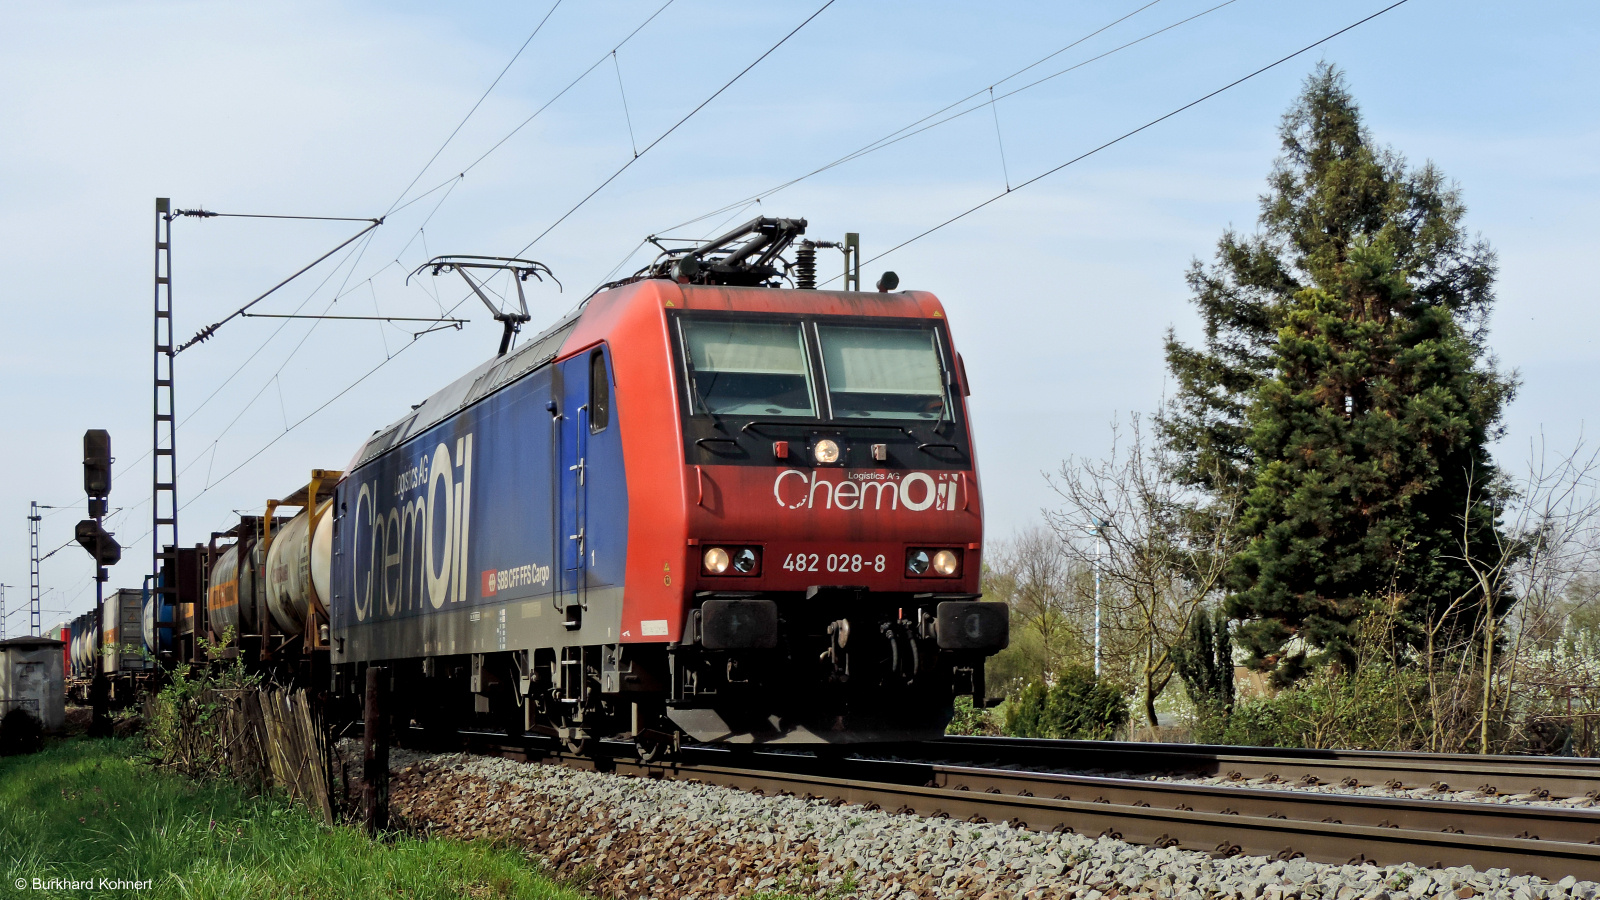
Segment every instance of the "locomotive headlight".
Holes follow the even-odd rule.
[[[826,438],[817,441],[813,447],[813,453],[814,459],[818,464],[829,465],[836,463],[839,459],[840,449],[835,441]]]
[[[718,575],[726,572],[730,564],[730,557],[727,551],[719,547],[713,547],[706,550],[703,559],[703,566],[705,571],[710,574]]]
[[[915,550],[908,554],[907,561],[907,569],[910,574],[917,575],[923,575],[928,571],[930,564],[930,556],[926,550]]]
[[[955,553],[949,550],[939,550],[932,556],[932,569],[939,575],[948,577],[957,574],[959,567],[959,560]]]
[[[748,547],[736,549],[732,558],[732,566],[738,572],[744,574],[751,574],[756,568],[757,559],[754,550]]]

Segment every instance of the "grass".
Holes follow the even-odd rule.
[[[353,898],[533,898],[539,900],[582,900],[583,895],[549,879],[516,850],[485,843],[400,837],[375,843],[354,826],[329,827],[279,796],[251,797],[230,782],[197,783],[141,763],[134,740],[57,741],[35,755],[0,759],[0,859],[5,865],[0,896],[128,898]],[[32,891],[31,878],[95,880],[90,890]],[[143,889],[99,889],[101,878],[152,882]],[[14,889],[18,878],[30,880],[26,890]]]

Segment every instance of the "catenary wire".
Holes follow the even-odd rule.
[[[1020,183],[1010,190],[996,195],[864,261],[865,265],[889,255],[1003,198],[1182,113],[1247,81],[1334,39],[1405,4],[1410,0],[1398,0],[1390,5],[1249,73],[1198,98]],[[827,284],[843,276],[835,276],[822,283]]]
[[[492,82],[418,172],[392,203],[389,212],[393,213],[410,191],[449,145],[534,39],[561,4],[562,0],[556,0],[526,39]]]
[[[592,70],[628,42],[676,0],[669,0],[653,12],[593,65],[570,84],[559,92],[537,111],[522,122],[508,134],[500,139],[487,151],[481,155],[458,174],[404,203],[400,202],[427,170],[438,156],[450,142],[503,77],[512,65],[542,28],[561,1],[557,0],[537,26],[491,84],[438,150],[434,155],[396,200],[389,212],[385,214],[385,218],[402,209],[442,189],[448,188],[406,244],[397,254],[392,263],[387,263],[381,268],[375,271],[360,283],[350,290],[358,289],[362,284],[368,284],[390,265],[399,265],[399,256],[403,255],[422,230],[453,192],[455,187],[464,179],[466,172],[480,163],[520,129],[524,127],[546,109],[552,103],[566,92]],[[247,367],[249,363],[276,337],[288,323],[286,322],[268,337],[256,351],[217,388],[192,412],[185,419],[179,427],[185,424],[229,382]],[[295,309],[296,313],[318,292],[328,279],[327,278]],[[334,303],[349,292],[344,289],[345,285],[341,285],[340,291],[336,292]],[[360,254],[364,255],[370,244],[370,240],[361,245]],[[304,337],[291,353],[291,358],[304,341]],[[336,267],[329,275],[336,273],[339,267]],[[360,264],[358,255],[356,264]],[[145,458],[149,455],[147,451]]]
[[[991,89],[990,99],[988,105],[993,115],[998,148],[1002,165],[1004,181],[1007,191],[1011,190],[1009,179],[1009,170],[1006,158],[1000,124],[998,118],[997,104]]]
[[[287,220],[326,221],[361,222],[373,222],[372,217],[343,217],[300,215],[219,213],[200,209],[195,210],[175,210],[174,215],[185,215],[200,218],[241,218]]]
[[[595,196],[636,162],[670,135],[778,49],[808,24],[833,5],[836,0],[827,0],[820,7],[793,29],[649,144],[633,156],[570,209],[556,220],[514,255],[521,256]]]
[[[239,471],[292,431],[312,418],[359,385],[415,344],[416,340],[406,344],[323,403],[292,424],[284,431],[274,437],[250,456],[210,484],[179,507],[180,511]],[[445,315],[449,315],[475,295],[469,293],[446,311]],[[142,541],[148,533],[137,540]]]
[[[465,167],[450,180],[461,178],[481,163],[595,70],[676,1],[667,0],[631,32],[531,114]],[[391,213],[397,212],[450,183],[448,179],[419,196],[393,209]]]
[[[989,106],[988,100],[941,118],[946,113],[988,92],[991,88],[985,87],[922,117],[832,161],[762,192],[731,203],[662,230],[674,231],[755,201],[764,199],[817,175]],[[1004,99],[1106,58],[1231,5],[1239,0],[1224,1],[1024,85],[995,96],[995,100]],[[1149,3],[995,82],[991,87],[997,87],[1149,8],[1155,4]]]
[[[616,51],[620,49],[671,5],[676,0],[668,0],[654,11],[605,54],[600,57],[587,69],[565,87],[560,90],[543,105],[531,115],[519,124],[466,167],[462,169],[460,173],[442,182],[438,185],[420,194],[408,201],[401,203],[400,201],[416,182],[432,163],[433,158],[423,168],[413,180],[411,184],[401,194],[385,217],[387,217],[440,190],[448,187],[444,194],[435,205],[423,222],[416,231],[412,232],[412,236],[396,255],[396,258],[390,263],[386,263],[385,266],[374,272],[365,279],[349,290],[357,289],[363,284],[370,285],[374,278],[383,271],[387,269],[389,265],[400,265],[398,257],[404,254],[410,246],[418,237],[422,235],[427,224],[439,210],[439,209],[465,177],[466,173],[479,164],[523,128],[530,123],[573,87],[581,81],[608,58],[615,58]],[[490,86],[480,98],[477,104],[473,106],[474,111],[482,101],[494,87],[509,68],[511,64],[515,62],[516,56],[513,56],[513,58],[502,71],[500,76]],[[271,336],[247,359],[246,364],[262,351],[271,340],[275,338],[288,323],[286,321],[284,325],[275,330]],[[202,402],[202,406],[218,393],[228,381],[230,381],[246,367],[242,364],[238,369],[215,390]],[[545,20],[548,20],[550,14],[556,9],[553,5],[549,13],[547,13],[545,18],[530,36],[528,40],[524,42],[523,48],[519,48],[517,55],[520,55],[522,51],[543,26]],[[448,144],[466,121],[472,114],[471,110],[467,115],[447,139],[445,143]],[[341,290],[337,292],[332,302],[336,302],[349,292],[341,284]],[[302,339],[290,353],[290,359],[297,352],[300,346],[304,343],[305,337],[302,337]],[[365,253],[370,244],[370,240],[361,245],[361,255]],[[296,312],[315,295],[316,291],[313,291],[311,295],[308,295],[307,300],[302,302],[301,306],[296,308]],[[439,153],[445,148],[441,145],[440,150],[435,153],[434,158],[436,159]],[[386,360],[393,357],[387,351],[386,346]],[[194,415],[191,412],[190,417],[186,417],[185,423]],[[212,443],[213,447],[216,445],[215,439]],[[281,372],[283,367],[281,365],[278,371]],[[433,300],[438,303],[436,295]],[[359,264],[359,255],[356,263]],[[325,284],[327,279],[325,278],[323,284]],[[331,302],[328,308],[331,308],[332,304]],[[438,304],[442,310],[442,304]],[[220,440],[220,434],[216,440]],[[317,290],[320,291],[321,284]],[[149,455],[147,451],[145,458]],[[348,282],[348,275],[345,281]],[[309,337],[309,330],[306,336]],[[334,272],[330,272],[330,277]],[[287,365],[287,359],[284,364]],[[351,266],[353,271],[354,265]],[[333,271],[336,272],[338,267]]]
[[[219,321],[203,328],[191,339],[173,350],[174,355],[208,339],[223,325],[242,314],[303,274],[380,226],[385,221],[381,218],[368,220],[371,224],[269,289]]]
[[[213,449],[242,417],[266,389],[284,370],[316,328],[314,323],[300,338],[288,355],[251,400],[243,406],[223,430],[209,443]],[[258,354],[289,325],[290,321],[285,321],[238,367],[192,412],[178,424],[179,428],[191,421],[196,414],[230,382],[248,367]],[[352,254],[356,254],[354,261],[350,262],[351,271],[359,263],[360,257],[358,251],[363,251],[371,242],[371,233],[369,229],[367,240],[357,247],[353,247],[339,263],[335,265],[323,279],[294,310],[296,314],[309,303],[345,264]],[[341,295],[337,294],[324,310],[324,314],[337,302]],[[149,450],[132,464],[135,465],[149,457]],[[178,473],[183,474],[193,466],[192,462]]]
[[[625,118],[630,138],[630,142],[634,155],[638,154],[637,144],[631,122],[631,115],[628,108],[625,90],[616,53],[611,54],[615,70]]]
[[[530,123],[573,87],[580,82],[589,74],[609,57],[614,59],[616,52],[620,49],[671,5],[676,0],[667,0],[631,31],[605,54],[600,57],[587,69],[565,87],[559,91],[538,109],[509,132],[457,174],[424,192],[403,203],[399,202],[421,177],[443,149],[444,145],[434,154],[434,158],[429,161],[401,194],[385,217],[392,215],[429,196],[444,188],[448,188],[438,201],[418,228],[412,232],[411,236],[403,247],[395,254],[395,258],[391,263],[387,263],[381,268],[373,272],[365,279],[350,290],[358,289],[363,284],[370,286],[374,279],[391,265],[400,265],[399,257],[403,255],[417,238],[423,235],[427,224],[435,215],[465,177],[467,172],[474,168],[523,128]],[[479,99],[472,109],[447,139],[445,144],[449,143],[471,115],[488,95],[521,53],[536,35],[555,8],[553,5],[550,11],[530,35],[528,39],[513,57],[495,80]],[[218,393],[223,387],[246,367],[242,365],[233,373],[215,390],[202,402],[201,407]],[[264,349],[288,323],[285,322],[251,355],[246,364]],[[344,290],[341,284],[341,290],[335,294],[334,303],[348,292]],[[316,294],[315,290],[300,306],[296,308],[296,312]],[[301,342],[290,353],[291,358],[298,350],[300,345],[305,341],[303,337]],[[362,245],[361,252],[364,256],[366,249],[370,246],[370,242]],[[434,296],[435,303],[442,309],[442,304],[438,304],[438,298]],[[187,422],[188,418],[192,418],[192,413],[186,418],[185,423],[180,423],[180,427]],[[385,339],[386,358],[389,356]],[[149,456],[148,451],[144,456]],[[323,279],[325,285],[327,279]],[[424,237],[424,244],[427,242]],[[559,5],[560,0],[555,5]],[[280,365],[280,373],[282,368]]]
[[[416,343],[414,339],[396,351],[300,419],[291,424],[288,429],[278,434],[244,460],[181,504],[178,511],[186,508],[246,466],[279,441],[369,378]],[[445,315],[449,315],[475,296],[469,292],[445,311]],[[147,529],[142,535],[125,546],[125,550],[134,547],[150,537],[152,531]]]
[[[179,476],[184,474],[202,459],[209,457],[214,462],[215,452],[220,441],[233,426],[275,380],[309,336],[309,329],[292,350],[289,355],[258,392],[228,424],[220,434],[210,442],[208,446],[211,452],[197,455],[195,459],[178,472]],[[195,415],[219,393],[229,383],[237,376],[248,368],[250,363],[291,323],[286,321],[275,329],[262,344],[191,412],[182,420],[177,423],[177,428],[181,429],[193,421]],[[356,246],[351,247],[340,261],[333,266],[316,287],[312,289],[295,309],[297,312],[313,299],[332,278],[349,262],[352,271],[359,262],[359,256],[351,263],[350,258],[359,249],[363,251],[370,243],[372,235],[369,231],[367,240]],[[123,510],[124,514],[145,506],[150,502],[151,498],[147,496],[138,502]],[[125,465],[130,468],[135,467],[144,460],[149,458],[151,451],[147,449],[143,454],[131,463]],[[129,550],[150,535],[147,530],[142,536],[128,545]],[[337,294],[328,308],[344,294]],[[375,276],[379,273],[374,273],[368,280]]]
[[[249,367],[250,363],[275,340],[290,323],[286,321],[273,330],[263,342],[258,346],[192,410],[176,423],[175,430],[182,430],[192,422],[195,416],[211,402],[224,388]],[[358,248],[352,246],[295,308],[296,313],[303,309],[345,264]],[[238,217],[329,220],[340,221],[372,221],[369,219],[350,219],[327,217],[227,214],[217,213],[207,217]],[[152,451],[147,449],[131,462],[114,461],[115,470],[132,470],[150,457]],[[137,506],[148,502],[147,498]]]

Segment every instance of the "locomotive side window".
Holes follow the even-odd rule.
[[[591,433],[597,433],[604,430],[609,425],[610,393],[604,353],[598,350],[591,354],[589,396],[589,424]]]
[[[830,402],[836,418],[945,419],[949,415],[940,359],[934,330],[886,327],[821,325],[817,328]]]
[[[714,415],[814,417],[816,412],[800,323],[727,321],[685,318],[681,322],[692,397],[696,410]]]

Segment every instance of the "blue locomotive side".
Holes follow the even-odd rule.
[[[358,662],[612,642],[619,633],[627,538],[627,494],[617,411],[612,408],[609,364],[602,347],[535,370],[355,467],[335,491],[330,606],[333,663]]]

